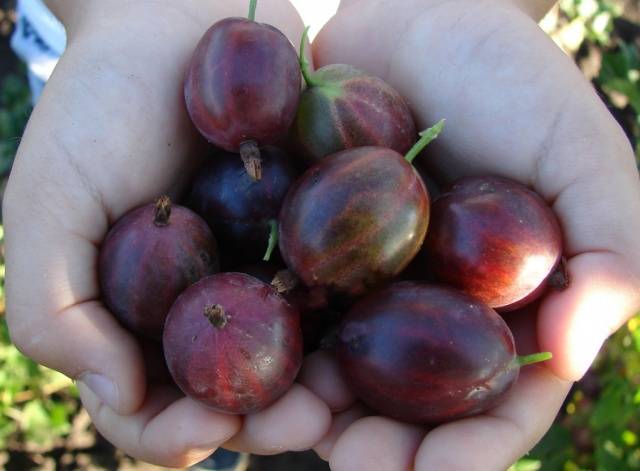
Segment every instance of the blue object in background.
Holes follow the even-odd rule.
[[[234,452],[219,448],[216,452],[206,459],[199,463],[189,468],[190,471],[246,471],[249,463],[249,457],[247,454]]]

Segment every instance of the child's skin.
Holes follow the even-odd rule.
[[[209,411],[170,387],[151,384],[153,358],[144,359],[141,348],[100,303],[96,269],[98,247],[110,224],[130,209],[150,201],[169,188],[180,187],[202,146],[185,112],[180,84],[187,59],[205,29],[223,16],[246,16],[248,2],[244,0],[49,0],[49,4],[68,29],[68,47],[28,124],[5,196],[3,211],[6,231],[7,313],[12,338],[23,353],[78,380],[81,397],[99,430],[117,446],[138,459],[169,466],[185,466],[207,457],[218,445],[261,454],[313,448],[337,470],[502,471],[532,447],[548,429],[572,383],[584,374],[604,340],[640,307],[640,192],[633,154],[625,136],[576,67],[535,24],[554,2],[538,0],[438,0],[371,1],[343,0],[339,13],[321,32],[313,46],[316,66],[337,62],[350,63],[385,78],[409,100],[421,129],[444,117],[448,126],[428,154],[434,171],[447,181],[466,174],[499,174],[528,183],[552,204],[562,223],[571,284],[567,291],[550,293],[538,306],[508,317],[521,353],[546,349],[555,355],[550,363],[525,369],[506,402],[487,414],[427,430],[378,417],[364,417],[326,353],[309,356],[298,384],[271,408],[243,419]],[[297,45],[304,28],[296,10],[285,0],[261,0],[256,19],[276,25]]]

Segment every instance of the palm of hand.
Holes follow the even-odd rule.
[[[242,430],[224,446],[262,453],[315,447],[337,469],[403,469],[415,462],[416,469],[502,469],[528,450],[548,427],[570,385],[585,369],[605,335],[617,326],[638,302],[632,275],[639,265],[632,235],[638,227],[637,184],[623,136],[574,67],[522,13],[496,3],[483,6],[465,2],[414,2],[395,7],[393,19],[384,16],[387,1],[359,9],[357,3],[347,6],[325,29],[314,46],[317,63],[347,62],[387,78],[409,100],[422,129],[444,116],[448,121],[446,131],[426,157],[435,173],[447,180],[466,174],[500,174],[528,183],[552,202],[562,221],[573,282],[569,291],[553,294],[535,311],[509,316],[522,354],[539,349],[554,351],[553,373],[543,367],[526,370],[505,403],[487,415],[442,426],[431,431],[364,414],[342,382],[335,364],[325,352],[309,356],[297,386],[272,408],[245,419]],[[145,397],[145,366],[140,348],[100,304],[94,265],[98,246],[110,223],[125,212],[172,188],[179,192],[204,147],[185,114],[179,82],[193,46],[213,17],[245,14],[223,3],[198,6],[196,16],[165,3],[149,2],[173,18],[160,35],[155,22],[138,22],[135,29],[127,17],[114,19],[113,28],[71,44],[29,126],[40,139],[25,137],[4,205],[7,225],[9,312],[29,311],[31,318],[10,315],[13,338],[27,354],[76,378],[98,370],[118,384],[110,409],[81,381],[81,396],[99,429],[119,447],[144,460],[176,465],[194,461],[235,434],[240,427],[239,419],[209,412],[169,387],[151,385],[157,378],[149,354],[146,366],[150,383]],[[274,21],[259,19],[283,27],[293,39],[300,37],[302,28],[298,21]],[[601,316],[595,307],[615,309],[615,315]],[[31,252],[15,250],[27,240]],[[32,231],[32,220],[39,221],[41,232]],[[95,54],[108,59],[96,65]],[[74,339],[60,347],[60,338]],[[274,18],[286,8],[274,8]],[[140,1],[133,9],[149,7]],[[33,336],[34,323],[42,332]],[[618,255],[632,253],[635,259]]]

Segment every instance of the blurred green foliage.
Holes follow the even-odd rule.
[[[7,75],[0,85],[0,175],[4,175],[10,170],[22,133],[32,109],[30,93],[24,74],[16,74]]]
[[[47,448],[53,445],[56,439],[69,433],[72,414],[77,411],[77,393],[70,380],[63,375],[37,364],[23,356],[10,342],[4,317],[0,321],[0,449],[7,447],[11,439],[18,443],[28,444],[33,443],[38,448]]]
[[[510,471],[533,470],[538,471],[620,471],[640,469],[640,315],[636,316],[609,340],[586,378],[574,388],[560,416],[550,431],[525,459],[519,461]]]
[[[628,106],[633,110],[633,120],[629,125],[634,136],[640,136],[640,51],[636,45],[620,42],[616,49],[604,53],[598,81],[604,92],[610,95],[617,94],[623,97],[621,109]],[[636,156],[640,157],[640,146],[636,145]]]
[[[585,35],[585,39],[606,47],[610,42],[610,35],[613,28],[612,19],[623,14],[622,2],[613,0],[560,0],[559,4],[562,11],[569,21],[584,25]]]

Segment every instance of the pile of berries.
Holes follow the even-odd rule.
[[[282,396],[296,379],[305,354],[322,347],[335,356],[349,385],[360,400],[381,414],[411,423],[439,423],[486,411],[497,404],[517,379],[520,366],[549,359],[549,352],[517,357],[513,335],[499,313],[518,309],[539,297],[551,283],[560,288],[569,281],[562,270],[562,236],[556,216],[542,198],[522,184],[494,176],[475,176],[461,179],[432,201],[423,176],[411,163],[443,129],[443,121],[418,134],[409,106],[390,84],[348,65],[329,65],[313,72],[305,58],[306,30],[298,54],[288,39],[275,27],[254,22],[256,2],[252,0],[249,18],[227,18],[213,25],[199,41],[184,80],[185,103],[193,124],[212,145],[212,153],[197,174],[182,205],[174,204],[165,196],[124,216],[111,228],[100,250],[99,271],[103,300],[120,322],[136,334],[162,342],[166,363],[175,383],[185,394],[220,412],[245,414],[261,410]]]

